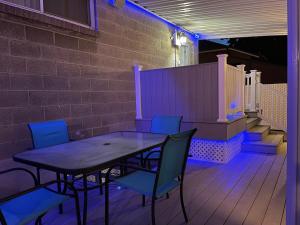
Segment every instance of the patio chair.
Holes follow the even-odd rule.
[[[39,149],[47,147],[66,143],[70,141],[72,141],[69,137],[68,132],[68,128],[66,122],[63,120],[52,120],[54,121],[49,121],[39,122],[29,123],[28,126],[31,132],[33,144],[34,149]],[[100,191],[101,195],[103,192],[103,188],[101,171],[98,175],[98,180],[100,187]],[[40,171],[41,170],[37,169],[37,174],[38,182],[40,182]]]
[[[170,135],[175,134],[180,132],[180,127],[182,119],[182,116],[154,116],[152,119],[151,123],[151,127],[150,131],[151,133],[162,134]],[[158,161],[160,157],[160,148],[156,148],[152,150],[144,153],[139,156],[141,160],[141,163],[144,167],[147,162],[148,162],[148,168],[150,169],[151,166],[150,163],[151,160],[155,160]]]
[[[0,200],[0,223],[3,225],[24,225],[34,220],[36,225],[41,224],[41,220],[44,215],[50,210],[65,202],[71,198],[74,198],[76,207],[77,224],[81,225],[81,219],[80,214],[79,201],[77,192],[72,185],[64,181],[62,181],[74,194],[70,194],[60,193],[49,187],[54,184],[58,181],[53,181],[42,185],[38,185],[38,182],[34,174],[30,171],[26,169],[22,168],[14,168],[0,172],[0,176],[1,175],[17,171],[26,173],[30,175],[33,179],[34,183],[34,187],[25,191],[10,196]]]
[[[157,171],[150,170],[143,168],[128,165],[128,168],[134,169],[135,171],[124,176],[112,180],[119,185],[137,192],[146,196],[151,197],[152,201],[151,209],[152,217],[152,225],[155,225],[155,200],[163,196],[180,185],[180,195],[181,205],[184,216],[186,222],[188,222],[188,218],[185,210],[183,198],[183,185],[185,168],[192,137],[196,131],[196,129],[173,135],[167,137],[162,147],[159,161]],[[109,225],[109,191],[110,171],[107,172],[105,186],[105,224]]]

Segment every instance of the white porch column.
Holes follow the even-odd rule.
[[[286,217],[287,221],[286,224],[291,225],[300,225],[300,152],[300,64],[299,60],[300,44],[300,0],[288,0],[288,117],[288,143],[287,160],[288,164],[287,173],[287,202],[286,207],[287,213]]]
[[[227,65],[227,61],[228,55],[226,54],[220,54],[222,55],[217,55],[218,59],[218,103],[218,112],[219,110],[218,122],[226,122],[227,120],[227,115],[226,96],[226,81]]]
[[[143,66],[135,64],[133,69],[134,71],[135,81],[135,85],[136,103],[136,119],[142,119],[142,107],[141,90],[141,83],[140,72],[142,69],[142,67]]]
[[[256,95],[255,99],[256,97],[255,103],[256,101],[255,106],[255,110],[257,110],[255,111],[260,110],[261,96],[261,73],[263,72],[257,72],[256,75]]]
[[[249,89],[250,87],[249,94],[249,101],[250,99],[249,103],[248,110],[252,112],[256,111],[255,101],[256,99],[256,76],[257,70],[251,70],[250,73],[251,71],[250,75],[250,79],[248,80],[250,83]]]
[[[240,90],[239,94],[240,92],[239,99],[239,107],[240,105],[242,115],[245,115],[245,74],[246,76],[245,65],[243,64],[241,65],[237,65],[237,68],[241,71],[240,80]]]

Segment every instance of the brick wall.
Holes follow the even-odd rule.
[[[31,140],[29,131],[27,127],[27,122],[60,119],[64,119],[68,122],[71,138],[84,138],[117,130],[134,128],[135,110],[135,99],[132,66],[137,63],[142,65],[146,69],[170,66],[174,66],[174,49],[171,45],[170,38],[173,28],[156,19],[127,6],[123,9],[115,9],[108,5],[105,0],[98,0],[99,24],[99,33],[77,32],[73,29],[61,28],[57,26],[50,26],[48,21],[35,20],[29,17],[25,19],[12,13],[0,13],[0,158],[5,158],[31,147]],[[190,58],[194,57],[193,43],[190,43]]]

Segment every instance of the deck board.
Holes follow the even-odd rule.
[[[184,197],[190,223],[188,224],[207,225],[255,225],[259,224],[266,225],[285,225],[285,194],[286,168],[286,154],[272,155],[263,155],[247,153],[241,153],[227,164],[222,165],[189,160],[184,185]],[[150,200],[147,201],[146,207],[141,207],[141,196],[127,189],[123,189],[119,190],[116,185],[112,185],[110,189],[110,220],[112,225],[150,225]],[[170,193],[170,199],[164,198],[157,200],[156,207],[157,225],[179,225],[184,224],[184,219],[181,211],[179,197],[179,190],[175,190]],[[100,196],[98,190],[89,193],[89,204],[88,225],[104,224],[104,196]],[[48,213],[43,220],[43,225],[75,225],[74,209],[73,202],[71,201],[64,206],[64,214],[60,215],[56,209]]]

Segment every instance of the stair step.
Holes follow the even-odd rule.
[[[249,111],[244,113],[246,114],[249,118],[257,118],[258,111]]]
[[[247,130],[245,138],[246,141],[260,141],[262,140],[269,134],[270,130],[270,126],[258,125],[255,126]]]
[[[260,118],[247,118],[246,122],[246,126],[248,130],[249,129],[257,125],[258,125],[261,120]]]
[[[247,141],[243,142],[242,147],[242,151],[251,152],[261,153],[270,154],[276,154],[279,147],[283,142],[283,135],[279,134],[269,134],[261,141]]]

